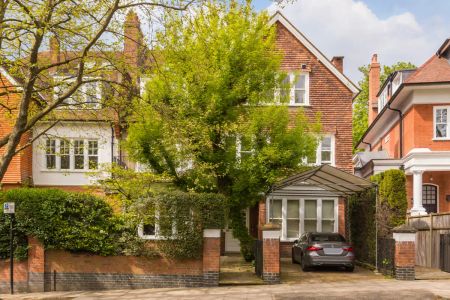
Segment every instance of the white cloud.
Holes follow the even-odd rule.
[[[427,28],[418,22],[413,14],[409,12],[393,15],[386,19],[382,19],[375,15],[366,4],[360,1],[352,0],[298,0],[279,9],[274,3],[267,9],[271,12],[280,9],[284,15],[324,53],[329,57],[341,55],[345,56],[344,71],[355,83],[362,77],[357,67],[368,64],[373,53],[378,53],[379,61],[383,64],[389,65],[399,61],[409,61],[419,66],[434,53],[446,37],[444,32],[438,28]],[[435,22],[436,26],[440,22]]]

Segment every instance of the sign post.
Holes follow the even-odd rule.
[[[3,210],[4,214],[9,214],[10,216],[10,291],[12,295],[14,292],[14,271],[13,273],[14,267],[14,256],[13,237],[14,239],[13,230],[13,226],[15,210],[15,203],[13,202],[5,202],[3,205]]]

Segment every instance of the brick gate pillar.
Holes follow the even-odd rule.
[[[415,280],[415,251],[416,229],[412,228],[407,225],[402,225],[397,227],[393,231],[393,237],[395,241],[395,278],[398,280]]]
[[[203,284],[206,286],[218,286],[219,284],[220,258],[221,242],[221,229],[205,229],[203,232]]]
[[[44,247],[36,238],[32,237],[28,237],[28,247],[29,245],[28,254],[28,288],[29,292],[44,292],[45,272],[45,251]]]
[[[280,237],[281,233],[280,226],[270,223],[263,226],[262,230],[263,246],[263,265],[262,278],[265,283],[270,284],[275,284],[280,283]]]

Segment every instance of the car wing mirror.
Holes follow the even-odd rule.
[[[295,239],[294,244],[297,244],[299,241],[300,240],[296,240]]]

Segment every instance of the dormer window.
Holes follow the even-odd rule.
[[[102,92],[101,87],[101,81],[94,81],[99,78],[85,77],[84,76],[83,81],[89,81],[82,84],[69,98],[65,99],[63,103],[62,108],[68,107],[74,109],[72,108],[89,109],[96,109],[100,108]],[[71,88],[76,79],[67,77],[55,76],[55,82],[60,83],[54,87],[54,95],[56,99],[62,95],[66,90]]]
[[[279,91],[279,100],[283,101],[287,101],[288,105],[293,106],[304,106],[309,105],[309,73],[300,72],[302,73],[295,72],[287,74],[282,83],[281,82],[282,87]]]
[[[388,99],[388,88],[386,87],[382,92],[378,98],[378,112],[379,114],[387,103]]]

